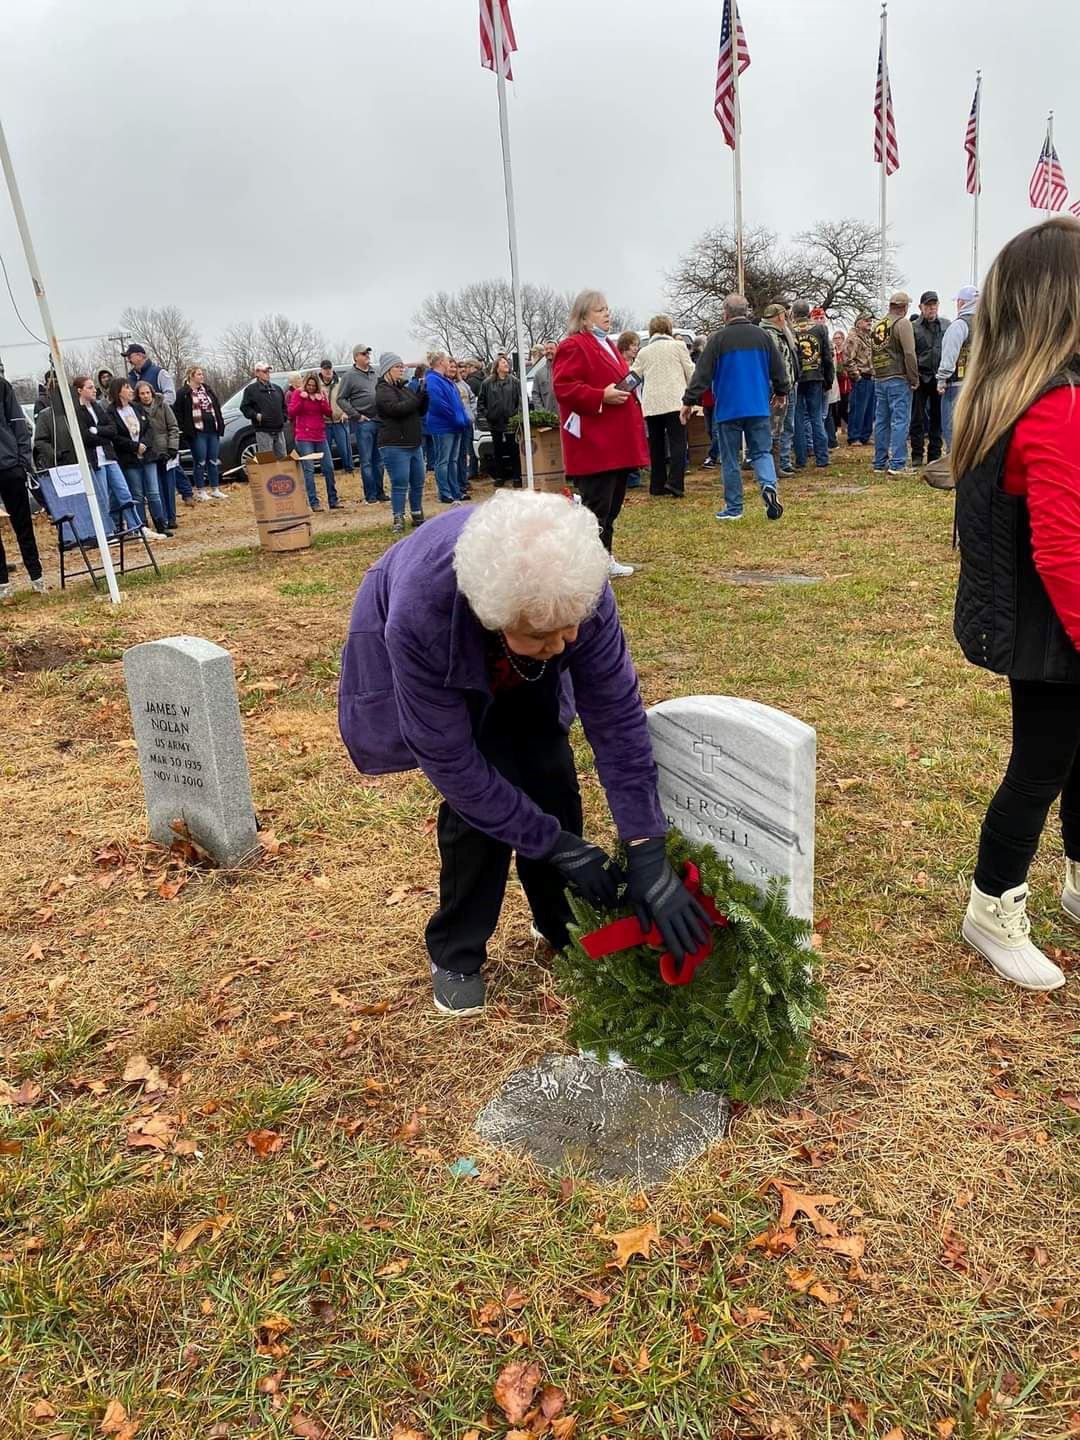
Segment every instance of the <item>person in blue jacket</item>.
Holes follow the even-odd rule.
[[[426,417],[427,428],[433,440],[435,455],[435,477],[438,500],[444,503],[452,503],[464,499],[459,480],[461,443],[469,421],[455,383],[447,377],[451,358],[443,352],[431,357],[425,380],[429,401]]]
[[[714,423],[720,440],[725,507],[715,515],[718,521],[741,520],[743,512],[743,484],[739,465],[743,438],[761,493],[768,520],[780,519],[784,509],[778,498],[778,482],[771,449],[771,410],[786,405],[789,388],[788,375],[778,348],[750,318],[746,297],[731,293],[724,303],[724,325],[710,336],[684,394],[680,417],[685,425],[692,407],[700,405],[705,391],[711,387],[714,399]]]

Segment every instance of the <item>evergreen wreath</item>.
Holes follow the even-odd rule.
[[[712,950],[688,984],[671,986],[660,978],[661,949],[644,944],[595,960],[589,957],[579,939],[630,912],[600,912],[571,891],[569,898],[577,924],[570,927],[571,943],[556,959],[556,974],[571,1005],[569,1041],[606,1061],[613,1050],[650,1079],[675,1081],[685,1090],[710,1089],[749,1103],[792,1094],[806,1080],[811,1022],[825,1007],[825,992],[817,977],[817,958],[804,942],[812,927],[788,911],[785,882],[773,880],[766,893],[736,879],[731,867],[707,845],[691,843],[674,829],[668,835],[667,856],[680,877],[687,860],[698,866],[702,893],[711,897],[729,924],[712,928]]]

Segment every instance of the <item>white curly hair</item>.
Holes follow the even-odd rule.
[[[481,624],[489,630],[513,629],[525,624],[540,635],[579,624],[594,610],[608,577],[609,557],[601,542],[596,517],[583,506],[568,502],[564,496],[523,491],[499,494],[476,508],[461,532],[454,551],[454,567],[458,585]]]

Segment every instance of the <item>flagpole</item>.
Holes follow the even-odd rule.
[[[122,597],[118,588],[111,556],[84,443],[75,408],[76,403],[70,386],[58,336],[53,323],[41,269],[38,263],[2,122],[0,120],[0,161],[7,183],[13,210],[51,355],[56,378],[78,464],[110,597],[113,604],[120,604]]]
[[[974,156],[975,188],[973,210],[972,265],[972,284],[977,286],[979,277],[978,262],[979,236],[979,202],[981,187],[981,159],[980,155],[981,141],[981,70],[977,70],[975,104],[975,152]]]
[[[727,0],[729,11],[729,31],[731,38],[731,49],[733,85],[734,179],[735,226],[737,269],[737,288],[740,294],[745,294],[742,183],[741,148],[741,117],[739,97],[739,70],[740,60],[738,26],[737,0]]]
[[[887,49],[887,5],[883,2],[881,12],[881,30],[880,43],[881,65],[881,97],[879,127],[879,136],[881,163],[880,184],[880,290],[881,313],[885,314],[887,297],[886,272],[887,258],[887,113],[889,106],[889,91]]]
[[[493,19],[495,66],[497,81],[500,128],[514,312],[518,358],[522,422],[522,443],[525,457],[527,489],[535,489],[528,394],[526,375],[527,355],[525,350],[523,316],[518,265],[518,252],[506,96],[504,37],[501,0],[493,0],[491,10]]]
[[[1054,112],[1050,111],[1048,117],[1047,142],[1045,162],[1044,162],[1046,186],[1046,213],[1048,219],[1053,213],[1051,190],[1052,162],[1053,148],[1053,124]]]

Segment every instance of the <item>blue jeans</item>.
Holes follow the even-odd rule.
[[[745,435],[747,454],[762,492],[767,486],[776,488],[778,483],[772,455],[772,441],[770,416],[722,420],[717,425],[721,456],[725,506],[727,513],[737,515],[743,512],[743,485],[740,467],[742,442]]]
[[[460,499],[462,493],[458,485],[459,460],[462,431],[455,431],[431,436],[434,443],[435,459],[435,476],[438,499],[445,503]]]
[[[325,425],[326,449],[330,456],[332,463],[332,446],[336,446],[344,472],[352,473],[353,463],[352,451],[349,436],[349,426],[343,422],[329,422]]]
[[[913,390],[904,377],[875,380],[875,440],[874,469],[899,471],[906,466]]]
[[[716,421],[715,420],[715,408],[704,408],[703,413],[707,430],[710,437],[710,446],[707,458],[716,463],[720,458],[720,444],[719,433]]]
[[[410,513],[421,514],[425,474],[423,446],[411,447],[388,446],[382,451],[383,461],[390,479],[392,512],[394,516],[404,516],[407,498]]]
[[[192,438],[190,447],[193,460],[193,484],[196,489],[220,489],[220,438],[216,432],[203,431],[195,434]]]
[[[424,451],[426,470],[430,471],[434,471],[436,462],[435,457],[435,437],[426,431],[422,431],[422,446]]]
[[[459,496],[463,497],[469,488],[470,472],[470,458],[475,458],[473,445],[474,429],[471,421],[461,433],[460,442],[458,477],[458,488]]]
[[[816,463],[821,468],[829,463],[828,445],[823,416],[823,381],[798,381],[794,433],[795,465],[800,468],[806,465],[811,441]]]
[[[875,405],[874,382],[873,377],[868,376],[854,380],[849,398],[848,427],[848,443],[867,443],[872,437]]]
[[[941,398],[941,419],[942,433],[948,452],[951,453],[953,440],[953,417],[954,407],[960,395],[960,383],[952,383],[947,385],[944,393]]]
[[[328,451],[325,442],[297,439],[296,448],[300,455],[305,457],[321,451],[323,456],[321,467],[326,485],[328,502],[331,507],[336,506],[338,502],[332,461],[328,457]],[[319,508],[320,504],[315,484],[315,460],[302,459],[301,463],[308,500],[312,508]]]
[[[377,420],[352,421],[352,439],[361,472],[364,500],[371,503],[385,498],[383,479],[383,461],[378,443],[379,426]]]
[[[142,522],[123,471],[117,462],[107,461],[104,465],[94,470],[95,484],[100,502],[104,491],[107,496],[107,510],[112,519],[114,528],[137,528]]]
[[[165,520],[158,480],[157,461],[149,461],[141,464],[124,467],[123,473],[138,515],[140,525],[147,525],[147,511],[159,531],[165,528]]]

